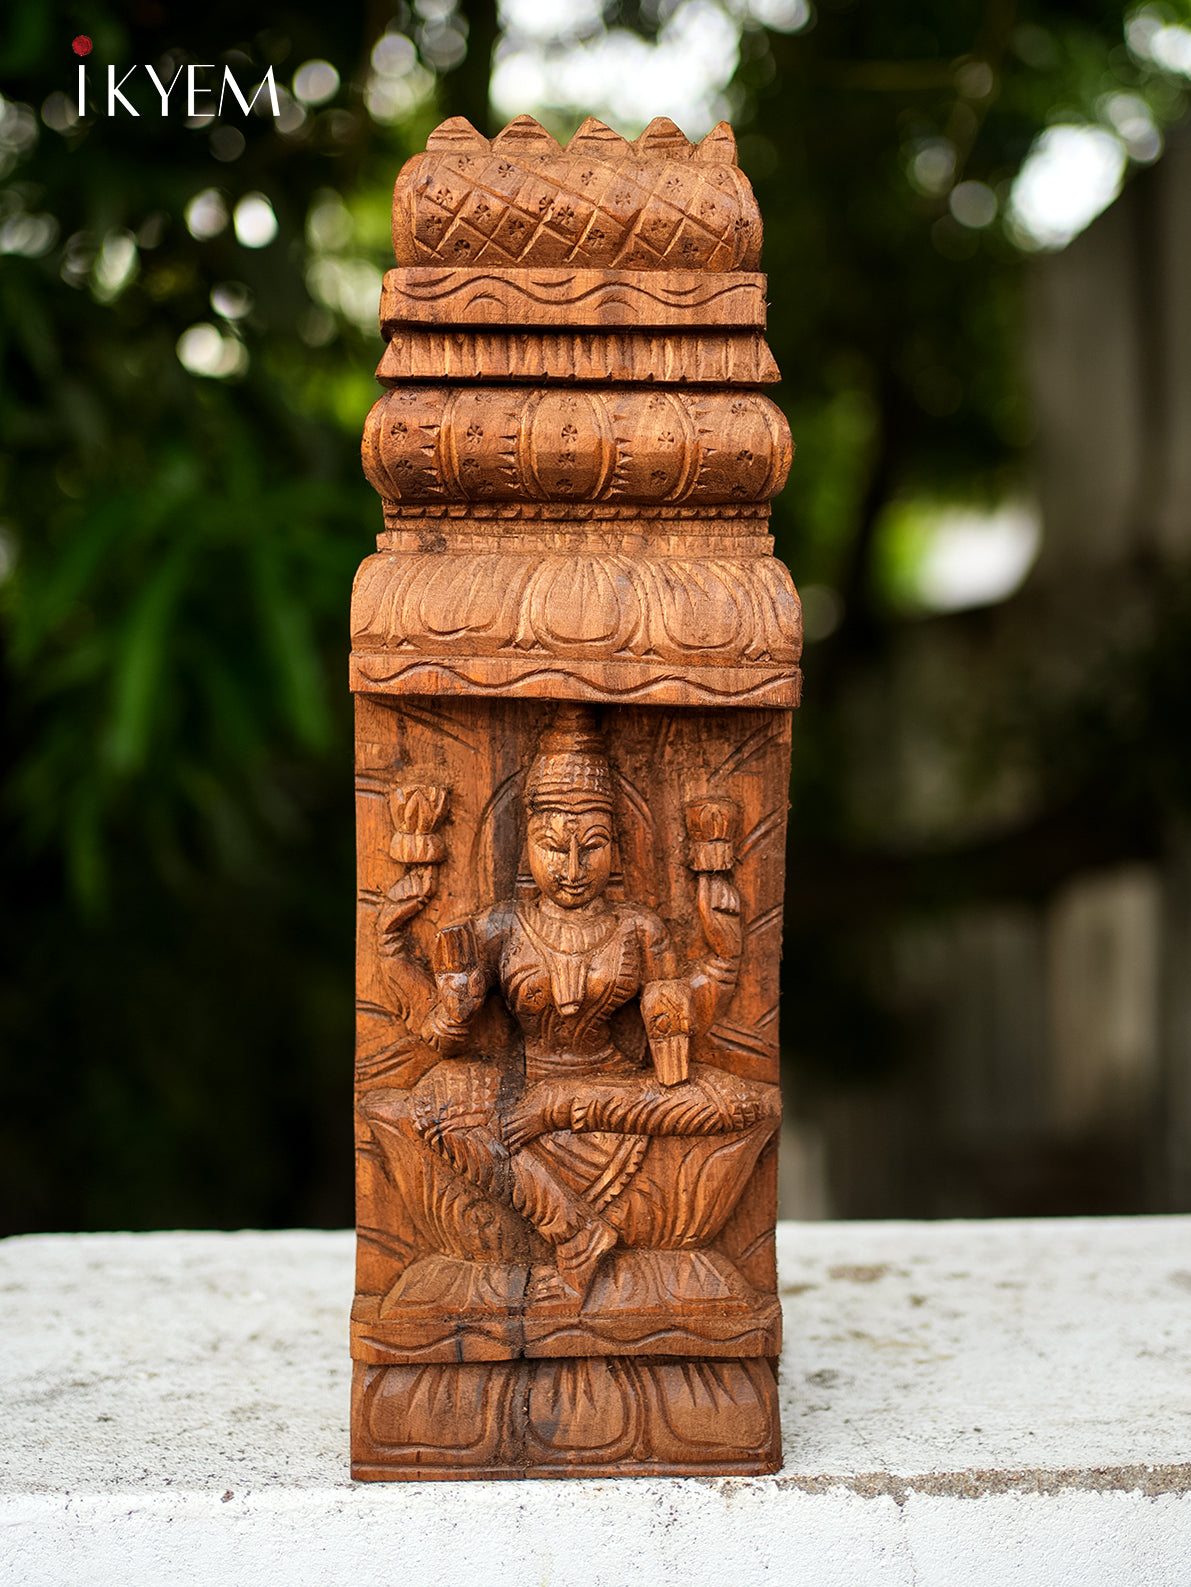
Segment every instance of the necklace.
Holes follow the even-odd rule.
[[[584,1001],[591,956],[610,939],[618,922],[614,912],[602,909],[594,917],[586,912],[548,910],[540,904],[518,908],[518,916],[527,935],[540,954],[549,976],[552,998],[560,1013],[569,1016],[579,1012]]]

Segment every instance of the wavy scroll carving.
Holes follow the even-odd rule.
[[[353,691],[403,695],[467,695],[482,699],[552,700],[560,697],[599,704],[699,707],[762,707],[788,711],[800,703],[801,675],[787,664],[738,666],[708,664],[698,668],[652,660],[550,659],[519,658],[512,655],[447,657],[397,652],[352,652],[351,685]]]
[[[754,272],[717,274],[678,270],[655,271],[540,268],[513,273],[473,267],[440,268],[414,267],[385,273],[380,312],[381,330],[387,335],[402,324],[482,326],[521,325],[598,329],[605,326],[630,326],[644,329],[765,328],[765,276]]]
[[[389,390],[374,406],[366,422],[363,446],[364,470],[376,490],[392,501],[455,500],[738,504],[770,500],[784,485],[793,452],[788,425],[776,403],[758,393],[617,388],[568,389],[427,387],[412,385]]]

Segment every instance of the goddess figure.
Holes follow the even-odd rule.
[[[742,950],[741,902],[727,872],[698,874],[696,904],[707,951],[681,971],[663,920],[638,903],[607,898],[613,863],[613,778],[604,746],[587,709],[564,705],[544,734],[524,786],[528,857],[536,894],[527,900],[499,902],[439,931],[433,953],[437,998],[421,1030],[422,1039],[443,1056],[410,1093],[381,1092],[364,1111],[434,1159],[440,1192],[417,1199],[443,1206],[443,1174],[467,1190],[473,1236],[496,1229],[498,1249],[473,1252],[481,1262],[509,1252],[509,1212],[526,1228],[535,1259],[529,1301],[581,1304],[604,1257],[618,1245],[686,1250],[706,1244],[723,1225],[778,1117],[777,1087],[751,1083],[689,1056],[692,1035],[706,1030],[735,988]],[[473,1025],[486,997],[497,988],[524,1038],[524,1081],[474,1052]],[[637,999],[649,1053],[618,1043],[615,1015]],[[475,1219],[476,1191],[502,1216]],[[461,1253],[458,1219],[450,1243]]]

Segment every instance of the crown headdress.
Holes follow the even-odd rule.
[[[553,722],[543,733],[526,779],[526,803],[530,813],[547,808],[564,808],[570,811],[598,809],[611,813],[613,805],[612,775],[602,739],[591,711],[585,706],[567,704],[559,707]]]

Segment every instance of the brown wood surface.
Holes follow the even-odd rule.
[[[373,408],[364,427],[363,460],[368,479],[387,501],[523,501],[723,504],[768,501],[784,486],[793,453],[786,417],[773,401],[755,391],[617,387],[454,386],[406,385],[389,389]]]
[[[757,272],[708,273],[697,271],[542,267],[519,269],[479,266],[417,267],[389,270],[384,277],[380,314],[382,333],[388,336],[406,324],[453,326],[540,326],[597,329],[607,326],[651,329],[707,327],[741,329],[765,327],[765,277]]]
[[[778,380],[778,370],[766,342],[757,332],[639,334],[620,331],[553,331],[542,329],[498,330],[404,325],[391,334],[376,373],[382,384],[395,385],[417,380],[470,382],[611,383],[635,382],[666,385],[757,386]]]
[[[392,216],[394,252],[399,265],[534,267],[576,264],[604,270],[703,270],[718,273],[757,270],[761,240],[761,220],[751,188],[736,166],[735,139],[723,123],[697,146],[691,146],[672,122],[660,117],[632,144],[591,118],[578,130],[565,151],[531,117],[519,117],[490,143],[460,118],[437,129],[424,153],[408,161],[396,183]]]
[[[781,1337],[773,1254],[779,1102],[777,1000],[791,706],[798,700],[798,598],[765,533],[768,505],[790,466],[785,419],[754,387],[768,376],[756,211],[725,127],[694,148],[662,119],[632,145],[590,120],[565,150],[525,116],[489,142],[460,120],[444,124],[400,174],[393,203],[398,269],[385,279],[386,391],[365,429],[364,468],[385,502],[385,533],[357,576],[352,615],[359,865],[357,1128],[359,1263],[353,1320],[353,1474],[362,1479],[768,1472],[780,1460],[774,1370]],[[630,194],[634,219],[610,248],[606,219]],[[454,331],[500,319],[538,326],[527,333]],[[630,331],[595,332],[630,305]],[[675,324],[672,356],[655,330]],[[532,236],[509,221],[537,215]]]

